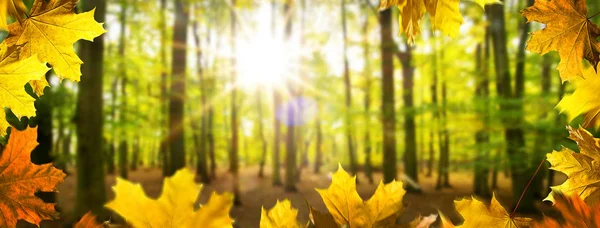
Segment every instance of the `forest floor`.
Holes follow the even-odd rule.
[[[271,183],[270,172],[266,172],[265,178],[258,178],[258,166],[241,168],[240,173],[240,181],[242,206],[232,207],[231,216],[235,221],[236,227],[250,228],[258,227],[261,214],[261,207],[270,208],[275,204],[277,200],[290,199],[294,208],[299,208],[298,220],[305,224],[309,219],[306,202],[321,211],[327,211],[320,195],[313,189],[318,188],[327,188],[331,182],[329,172],[334,170],[324,170],[319,174],[314,174],[311,169],[303,169],[301,181],[297,183],[297,192],[285,192],[283,187],[273,187]],[[437,214],[439,210],[449,217],[454,222],[460,222],[462,217],[453,209],[453,200],[472,195],[472,173],[462,172],[453,172],[450,176],[450,182],[453,187],[440,190],[435,189],[435,175],[431,177],[421,174],[419,180],[423,193],[407,193],[404,197],[405,210],[400,219],[400,223],[407,223],[419,215]],[[162,187],[162,175],[160,169],[139,169],[129,173],[130,181],[140,183],[149,197],[157,198],[160,194]],[[75,202],[76,177],[71,175],[66,178],[64,183],[59,185],[58,203],[63,221],[68,221]],[[232,190],[231,176],[226,170],[222,170],[217,173],[217,178],[209,185],[205,185],[201,193],[200,202],[206,202],[212,191],[223,192]],[[510,190],[510,179],[499,173],[496,195],[500,202],[507,207],[515,203]],[[381,177],[381,173],[376,173],[374,177],[375,183],[370,184],[362,173],[358,173],[359,183],[357,187],[358,194],[364,199],[368,199],[374,192]],[[108,175],[106,179],[108,197],[109,201],[115,197],[111,188],[115,183],[115,175]],[[55,222],[44,222],[41,227],[61,227]]]

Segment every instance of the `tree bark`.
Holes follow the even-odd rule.
[[[160,43],[161,41],[160,50],[161,73],[160,75],[161,79],[160,83],[161,95],[160,102],[161,100],[161,108],[163,115],[161,115],[161,126],[163,126],[161,129],[162,137],[159,143],[159,153],[161,160],[162,172],[163,176],[167,176],[169,173],[170,157],[168,149],[168,132],[165,132],[165,128],[168,124],[167,116],[168,110],[168,84],[167,61],[167,40],[166,15],[166,0],[161,0],[160,7]]]
[[[272,146],[273,144],[273,154],[272,159],[273,171],[272,182],[273,186],[281,186],[282,184],[280,172],[281,166],[280,161],[280,154],[281,128],[281,123],[277,116],[277,111],[281,108],[282,102],[281,92],[276,89],[273,91],[273,95],[274,111],[273,109],[274,117],[274,136]],[[271,36],[275,38],[277,4],[277,0],[271,0]]]
[[[94,42],[82,42],[80,47],[82,51],[81,58],[85,63],[82,67],[82,76],[79,84],[76,116],[75,120],[77,128],[77,170],[77,179],[76,202],[74,213],[76,218],[90,211],[102,218],[107,214],[103,212],[104,203],[106,202],[104,161],[105,157],[102,144],[103,138],[103,69],[104,47],[104,34],[94,39]],[[95,7],[95,17],[96,21],[105,22],[106,5],[106,1],[102,0],[91,0],[84,2],[83,10],[91,10]]]
[[[403,111],[404,119],[404,128],[405,134],[404,143],[405,149],[403,158],[405,174],[416,183],[418,183],[418,172],[416,134],[416,126],[414,114],[414,72],[415,68],[412,64],[412,50],[408,43],[406,43],[406,51],[400,53],[400,60],[402,64],[403,80],[403,90],[404,112]],[[416,192],[421,190],[406,184],[404,187],[408,191]]]
[[[521,128],[523,120],[521,99],[524,92],[524,60],[525,54],[524,50],[529,24],[523,22],[519,44],[515,75],[516,80],[515,85],[515,92],[513,96],[511,85],[511,76],[509,70],[510,65],[508,55],[504,11],[504,5],[490,5],[488,13],[490,21],[490,30],[492,38],[495,56],[495,67],[497,79],[497,86],[501,102],[500,107],[504,113],[514,112],[518,114],[503,119],[503,123],[505,128],[506,152],[509,162],[512,184],[512,191],[514,196],[519,196],[525,189],[532,174],[531,169],[528,165],[527,153],[524,151],[525,147],[524,133]],[[521,203],[518,209],[519,212],[530,212],[535,211],[533,203],[534,198],[531,190],[524,193]],[[511,98],[514,98],[514,103]]]
[[[123,126],[128,120],[127,115],[129,110],[127,106],[127,79],[127,68],[125,62],[126,37],[127,19],[127,11],[128,5],[125,1],[121,1],[121,13],[119,16],[119,23],[121,24],[121,28],[118,49],[119,54],[120,58],[119,66],[119,70],[121,77],[121,102],[119,123]],[[121,129],[120,135],[119,150],[119,174],[121,178],[127,179],[128,175],[128,157],[129,143],[127,142],[127,138],[125,130]]]
[[[241,205],[241,195],[239,187],[238,171],[239,165],[238,157],[239,149],[239,125],[237,97],[237,89],[234,85],[231,92],[231,131],[232,135],[231,137],[230,166],[230,170],[233,176],[233,181],[234,205]],[[232,58],[231,62],[232,72],[232,81],[235,85],[237,78],[237,61],[235,53],[236,47],[236,42],[237,18],[235,12],[235,8],[237,5],[237,0],[232,0],[232,6],[230,10],[231,24],[231,42]]]
[[[346,0],[341,0],[341,17],[343,37],[343,60],[344,72],[343,70],[344,77],[345,99],[345,105],[346,109],[345,114],[345,127],[346,139],[349,157],[350,166],[349,171],[350,174],[355,174],[357,170],[357,165],[354,144],[353,139],[351,109],[352,99],[351,80],[350,76],[349,63],[347,53],[348,44],[347,37],[347,30],[346,7]]]
[[[187,45],[187,30],[189,19],[189,14],[187,9],[187,1],[181,0],[175,0],[175,15],[172,50],[172,61],[171,66],[172,68],[169,98],[169,137],[168,144],[170,155],[170,162],[168,176],[172,175],[178,170],[185,167],[185,151],[184,128],[185,126],[183,122],[184,114],[185,93],[186,89],[185,83],[186,79],[187,53],[186,49]]]
[[[487,26],[483,44],[478,44],[476,52],[476,69],[478,69],[476,76],[475,104],[478,117],[483,123],[482,129],[478,130],[475,134],[476,148],[477,154],[475,160],[474,177],[474,193],[477,195],[488,198],[492,196],[488,181],[489,183],[489,151],[489,144],[490,134],[488,130],[489,128],[489,107],[488,103],[489,99],[489,48],[489,41],[488,30]]]
[[[259,88],[256,93],[256,99],[258,115],[257,119],[258,125],[258,133],[260,138],[261,144],[261,152],[262,150],[259,170],[258,176],[261,178],[264,177],[264,167],[266,163],[266,158],[268,150],[268,145],[267,140],[265,136],[263,122],[263,111],[261,93]]]
[[[382,163],[383,167],[383,179],[384,183],[388,183],[396,179],[396,141],[395,110],[394,77],[393,79],[394,68],[393,61],[395,49],[395,44],[392,35],[392,13],[390,9],[381,11],[379,15],[381,46],[381,53],[382,79],[381,83],[382,99],[381,109],[383,132],[383,159]]]
[[[207,159],[208,157],[207,150],[208,148],[206,143],[207,141],[207,118],[208,116],[206,110],[209,105],[207,101],[207,95],[208,91],[205,85],[207,82],[204,72],[203,65],[203,53],[201,45],[198,22],[197,23],[197,19],[193,24],[193,31],[195,40],[197,59],[197,72],[199,79],[200,83],[201,97],[201,104],[200,111],[201,109],[200,125],[200,133],[197,145],[197,149],[196,172],[200,177],[202,182],[209,184],[211,180],[209,176]]]
[[[371,104],[371,97],[372,77],[371,62],[369,61],[371,52],[368,38],[369,26],[369,17],[365,17],[365,21],[363,23],[363,56],[365,63],[363,71],[365,83],[364,88],[364,100],[363,100],[365,128],[364,135],[364,151],[365,155],[364,170],[366,176],[370,184],[374,183],[373,176],[372,163],[371,159],[372,153],[372,146],[370,133],[371,129],[370,128],[371,116],[370,112]]]
[[[297,147],[295,138],[296,130],[295,124],[297,120],[296,113],[299,111],[296,106],[297,102],[292,99],[297,99],[297,89],[292,81],[288,78],[286,82],[290,93],[289,101],[285,110],[285,117],[287,122],[286,143],[286,167],[284,189],[288,192],[293,192],[297,191],[295,184],[296,180],[296,151]],[[293,6],[293,0],[286,0],[284,7],[284,15],[289,18],[286,22],[285,28],[286,48],[289,48],[292,32]]]

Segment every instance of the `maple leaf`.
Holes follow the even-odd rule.
[[[363,201],[356,191],[356,176],[352,177],[339,165],[337,173],[332,174],[332,182],[328,189],[316,189],[321,196],[325,204],[335,221],[339,225],[348,225],[351,227],[378,227],[378,222],[389,219],[392,215],[395,222],[395,215],[398,215],[403,210],[402,199],[405,193],[401,181],[393,181],[385,185],[381,182],[372,197],[368,201]]]
[[[530,41],[528,41],[526,49],[543,55],[551,51],[558,51],[561,60],[557,68],[563,82],[577,76],[582,76],[582,58],[587,60],[596,68],[600,60],[600,43],[596,40],[600,33],[600,28],[591,22],[588,18],[586,2],[579,0],[535,0],[535,4],[521,11],[522,15],[526,17],[529,22],[536,21],[547,25],[543,30],[532,32]]]
[[[35,165],[31,161],[30,154],[37,145],[37,128],[29,128],[22,131],[13,129],[7,145],[0,158],[0,211],[2,215],[0,219],[0,227],[15,227],[18,220],[24,220],[30,223],[37,225],[43,220],[56,219],[59,215],[54,209],[54,203],[46,203],[41,199],[34,195],[38,191],[49,192],[55,192],[57,184],[61,183],[64,179],[65,175],[62,171],[55,168],[50,164]]]
[[[453,227],[477,227],[500,228],[507,228],[528,227],[532,219],[519,217],[511,218],[507,211],[505,210],[497,200],[494,193],[489,206],[485,205],[483,202],[471,197],[471,199],[465,198],[461,200],[454,201],[455,207],[464,220],[463,224],[458,226],[453,225],[444,215],[440,213],[442,223],[442,227],[446,228]]]
[[[573,94],[565,95],[556,107],[562,112],[566,113],[569,122],[581,114],[585,112],[583,127],[600,127],[600,122],[599,118],[600,110],[600,95],[598,92],[600,89],[600,76],[591,68],[589,68],[584,71],[584,78],[579,78],[572,81],[576,88]]]
[[[459,10],[459,0],[381,0],[379,7],[380,10],[386,9],[395,6],[397,6],[400,11],[400,15],[399,19],[401,32],[406,33],[408,43],[413,43],[415,38],[420,34],[420,21],[426,12],[430,14],[432,22],[433,29],[439,30],[444,34],[451,36],[455,36],[459,31],[460,25],[463,21],[462,16]],[[487,2],[492,0],[483,0]]]
[[[567,148],[563,147],[561,151],[554,151],[546,155],[547,159],[552,166],[549,168],[566,174],[568,178],[565,182],[560,185],[551,187],[552,190],[545,200],[555,202],[554,197],[557,192],[561,192],[567,195],[577,194],[586,202],[590,204],[597,203],[600,199],[600,169],[597,167],[600,160],[600,148],[599,139],[593,137],[593,135],[583,128],[575,129],[567,125],[570,136],[568,137],[576,142],[580,151],[577,153]]]
[[[74,228],[101,228],[105,227],[105,225],[96,221],[96,217],[97,216],[93,215],[90,211],[83,216],[77,224],[75,224]]]
[[[114,200],[105,205],[122,216],[135,227],[198,227],[199,224],[205,227],[232,227],[233,220],[229,216],[229,211],[232,205],[233,197],[231,194],[227,193],[221,195],[213,193],[206,204],[202,205],[198,210],[194,211],[194,203],[203,186],[194,182],[194,175],[189,169],[185,168],[176,172],[174,176],[165,178],[161,196],[156,200],[148,198],[139,184],[134,184],[121,178],[117,178],[117,182],[113,189],[116,196]]]
[[[557,209],[561,214],[564,221],[560,222],[550,217],[545,216],[541,222],[537,222],[532,225],[536,228],[557,227],[571,228],[586,227],[600,227],[600,206],[591,207],[587,204],[576,194],[569,197],[561,193],[557,193],[554,198],[555,202],[553,208]]]
[[[440,30],[442,33],[452,37],[456,36],[458,33],[463,20],[462,16],[459,9],[459,0],[425,0],[425,3],[427,11],[430,14],[432,23],[433,29]]]
[[[80,68],[82,61],[77,55],[74,50],[73,45],[78,40],[83,39],[91,41],[96,37],[105,32],[101,23],[96,22],[94,18],[95,9],[84,13],[76,14],[73,12],[78,0],[35,0],[29,17],[22,21],[13,23],[8,26],[10,32],[5,41],[9,46],[22,46],[21,58],[27,58],[35,53],[41,61],[49,63],[53,68],[56,74],[62,79],[68,79],[72,81],[79,81],[81,73]],[[34,86],[37,94],[43,94],[43,88],[48,84],[43,82],[33,82],[40,84]]]
[[[296,221],[298,210],[292,207],[290,201],[286,199],[287,200],[282,201],[278,201],[273,208],[267,211],[263,208],[261,208],[261,213],[260,228],[298,228],[303,227]]]
[[[501,4],[503,3],[499,0],[474,0],[474,2],[481,6],[483,8],[486,6],[484,5],[497,4]]]
[[[31,80],[40,80],[48,70],[45,64],[39,61],[35,56],[18,61],[20,52],[18,47],[8,47],[3,42],[0,46],[0,105],[2,117],[0,117],[0,136],[6,135],[6,129],[10,126],[5,117],[6,115],[4,108],[10,108],[13,113],[19,118],[26,116],[28,117],[35,116],[36,112],[34,104],[35,99],[28,94],[23,87]]]
[[[22,16],[27,10],[27,9],[22,0],[0,0],[0,29],[4,30],[8,30],[7,23],[7,16],[10,15],[20,20]]]
[[[431,226],[437,219],[438,216],[434,214],[424,217],[420,215],[408,224],[408,227],[415,228],[427,228]]]

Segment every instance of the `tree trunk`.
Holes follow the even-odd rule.
[[[477,195],[488,198],[492,196],[490,188],[488,184],[489,180],[488,175],[489,177],[489,144],[490,134],[488,130],[489,128],[489,107],[488,103],[489,99],[489,60],[489,42],[488,29],[486,26],[486,33],[484,36],[484,43],[477,46],[476,55],[476,69],[478,69],[476,76],[475,104],[478,117],[483,123],[482,129],[478,130],[475,134],[476,148],[477,153],[474,164],[474,193]]]
[[[121,26],[120,36],[118,50],[120,58],[119,66],[119,70],[121,77],[121,100],[120,115],[119,124],[120,122],[122,127],[128,120],[127,115],[129,110],[127,106],[127,79],[127,67],[125,63],[126,32],[127,24],[127,9],[128,5],[125,1],[121,1],[121,14],[119,15],[119,19]],[[120,133],[119,154],[119,174],[121,178],[127,179],[128,175],[128,156],[129,144],[127,141],[127,136],[125,130],[122,129]]]
[[[230,170],[233,176],[233,181],[234,205],[241,205],[241,196],[239,186],[238,171],[239,163],[238,159],[239,147],[239,124],[237,99],[237,88],[234,86],[231,91],[231,131],[232,135],[231,137],[230,166]],[[230,10],[231,24],[231,43],[232,57],[231,61],[232,73],[232,83],[236,84],[237,76],[237,60],[235,56],[236,50],[236,36],[237,18],[235,12],[235,8],[237,5],[237,0],[232,0],[232,6]]]
[[[160,7],[161,7],[160,12],[160,43],[161,41],[160,50],[161,72],[160,78],[161,77],[160,87],[161,91],[161,109],[163,114],[161,116],[161,126],[163,126],[161,129],[162,137],[159,143],[159,153],[161,160],[162,172],[163,176],[167,176],[169,174],[170,156],[168,149],[168,132],[165,132],[165,128],[168,124],[167,118],[166,116],[168,112],[168,94],[167,51],[167,44],[166,11],[166,0],[161,0]]]
[[[364,119],[365,123],[364,142],[363,141],[365,157],[364,170],[366,176],[370,184],[374,183],[371,157],[372,153],[372,146],[370,133],[371,129],[370,128],[371,116],[370,112],[372,77],[371,62],[369,61],[371,52],[368,38],[369,26],[369,17],[366,17],[363,26],[363,56],[365,63],[363,71],[365,83],[364,88]]]
[[[193,24],[193,30],[197,52],[196,51],[197,57],[197,73],[199,77],[201,93],[201,106],[200,129],[200,133],[197,146],[197,155],[196,172],[200,177],[202,182],[209,184],[211,180],[210,179],[208,171],[207,154],[207,118],[208,116],[206,110],[209,105],[207,101],[207,94],[208,92],[206,86],[207,81],[204,74],[203,63],[203,53],[201,45],[199,30],[197,19]]]
[[[392,13],[391,9],[386,9],[388,10],[381,11],[379,15],[381,46],[382,85],[381,89],[382,93],[382,100],[381,109],[383,132],[383,159],[382,163],[383,175],[383,179],[384,183],[388,183],[396,179],[396,141],[395,112],[394,77],[394,66],[393,61],[395,49],[395,44],[392,35]]]
[[[491,32],[495,56],[495,67],[497,79],[497,86],[501,102],[500,107],[501,111],[505,113],[513,112],[518,113],[502,120],[505,128],[506,152],[508,156],[512,182],[512,191],[514,196],[519,196],[525,189],[532,173],[528,165],[527,155],[524,150],[525,146],[524,133],[521,128],[523,120],[521,99],[524,92],[524,58],[525,54],[524,50],[529,24],[524,24],[522,28],[517,56],[515,92],[513,97],[511,85],[511,76],[509,70],[509,62],[507,46],[504,11],[504,5],[497,4],[489,6],[490,32]],[[535,210],[533,203],[534,198],[531,190],[523,194],[522,200],[518,212],[531,212]],[[515,102],[509,101],[511,98],[515,98]]]
[[[346,139],[349,157],[350,166],[349,171],[350,174],[355,174],[357,170],[357,165],[355,152],[353,139],[351,110],[352,99],[351,80],[350,76],[349,63],[347,53],[348,44],[347,43],[347,30],[346,7],[346,0],[341,0],[341,10],[343,38],[343,59],[344,73],[345,103],[346,110],[345,115],[345,127]]]
[[[280,172],[281,167],[280,160],[280,154],[281,128],[281,120],[277,116],[277,111],[281,108],[282,102],[281,92],[274,88],[273,95],[273,103],[274,111],[273,109],[274,117],[274,128],[273,148],[272,165],[273,171],[272,182],[273,186],[281,186],[282,184]],[[277,0],[271,0],[271,35],[274,39],[275,35],[276,25],[275,27],[276,20],[277,4]]]
[[[262,150],[261,157],[259,171],[258,175],[260,178],[264,177],[264,167],[266,163],[266,158],[268,150],[268,146],[266,137],[265,136],[263,122],[263,111],[261,93],[259,88],[256,93],[256,100],[258,112],[258,132],[260,138],[261,144],[261,152]]]
[[[298,98],[297,96],[297,89],[292,81],[288,78],[287,82],[290,93],[289,101],[285,110],[286,115],[285,116],[287,124],[286,141],[286,174],[284,187],[287,192],[295,192],[296,188],[295,184],[296,180],[296,142],[295,138],[296,128],[295,126],[297,119],[296,115],[299,110],[297,109],[296,104],[300,103],[293,100]],[[284,15],[289,18],[286,22],[285,29],[286,48],[289,48],[291,42],[293,11],[293,0],[286,0],[284,7]]]
[[[79,84],[76,116],[75,120],[77,128],[77,170],[77,180],[76,203],[74,212],[76,218],[90,211],[104,220],[106,213],[102,212],[105,201],[106,202],[104,161],[105,157],[102,144],[103,138],[103,68],[104,46],[104,35],[101,35],[92,42],[83,41],[80,47],[82,51],[81,58],[85,63],[82,67],[82,76]],[[100,0],[90,0],[85,2],[82,8],[85,10],[91,10],[95,7],[95,17],[96,21],[105,22],[106,5],[106,1]]]
[[[431,57],[432,57],[432,82],[430,86],[431,96],[431,105],[433,109],[433,118],[432,123],[434,124],[430,132],[429,155],[428,168],[428,172],[427,176],[432,176],[435,157],[435,149],[434,145],[435,141],[435,133],[437,124],[439,124],[439,109],[437,99],[438,101],[438,78],[437,55],[437,40],[434,38],[431,39],[433,49]],[[439,141],[442,140],[438,137]],[[437,148],[440,150],[441,152],[441,148]],[[438,166],[438,171],[440,168]]]
[[[402,64],[403,78],[402,83],[403,81],[404,121],[404,128],[405,134],[404,143],[405,149],[403,158],[405,174],[416,183],[418,183],[418,168],[416,136],[416,127],[414,113],[414,99],[413,95],[414,85],[414,71],[415,69],[412,62],[412,49],[407,42],[406,45],[406,51],[399,54],[399,58]],[[407,191],[418,192],[420,190],[410,185],[403,185]]]
[[[111,104],[112,108],[111,113],[112,128],[111,129],[112,138],[108,141],[109,145],[107,157],[107,173],[113,175],[111,174],[115,174],[116,168],[115,160],[115,156],[117,151],[116,144],[117,142],[115,141],[117,134],[116,127],[117,129],[117,111],[116,113],[117,108],[118,90],[118,85],[119,79],[116,75],[113,79],[111,87],[111,95],[112,99]]]
[[[548,170],[547,183],[547,185],[545,194],[549,194],[551,191],[550,187],[554,185],[554,181],[555,173],[556,171],[552,170]],[[556,128],[564,129],[564,116],[556,114],[554,122]],[[562,100],[563,97],[565,92],[565,84],[559,82],[557,85],[558,85],[558,101]],[[553,147],[562,146],[560,142],[564,141],[564,136],[561,134],[556,134],[551,138],[553,138],[555,142],[559,142],[558,143],[554,143]],[[550,56],[546,56],[546,58],[550,58]],[[546,61],[550,61],[549,59]],[[550,82],[547,83],[550,84]]]
[[[319,105],[317,112],[319,113],[316,118],[316,124],[315,122],[316,128],[316,135],[315,152],[315,156],[314,173],[320,173],[320,169],[322,165],[323,160],[322,156],[323,156],[322,152],[323,134],[321,124],[321,118],[320,120],[321,115],[320,113],[321,109]]]
[[[543,183],[543,179],[546,175],[544,174],[549,174],[549,167],[548,163],[544,161],[546,153],[551,152],[553,148],[549,136],[552,136],[552,131],[548,130],[548,128],[551,124],[548,119],[548,112],[542,112],[539,116],[535,134],[536,134],[534,147],[534,151],[531,162],[531,167],[537,167],[540,162],[544,162],[544,166],[532,181],[530,187],[533,194],[536,199],[543,199],[543,195],[546,193],[544,184]],[[541,96],[543,100],[547,100],[552,92],[550,91],[551,85],[551,64],[549,55],[544,55],[542,58],[541,87]]]
[[[169,98],[169,129],[168,144],[170,155],[170,162],[168,176],[172,175],[178,170],[185,167],[185,150],[184,129],[185,125],[183,121],[184,117],[185,90],[187,58],[187,30],[189,18],[189,14],[187,8],[187,1],[181,0],[175,0],[175,19],[173,28],[172,61],[171,66],[172,68]]]

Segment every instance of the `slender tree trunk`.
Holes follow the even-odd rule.
[[[196,52],[197,56],[196,61],[197,59],[197,72],[199,79],[200,83],[201,97],[201,106],[200,129],[200,133],[197,146],[197,155],[196,172],[200,177],[202,182],[209,184],[211,180],[210,179],[208,170],[207,153],[207,118],[208,116],[206,110],[209,105],[207,101],[207,90],[206,85],[207,81],[204,73],[203,64],[203,54],[200,37],[199,30],[198,21],[196,20],[193,24],[193,30],[195,43],[197,50]],[[198,4],[197,7],[201,7]]]
[[[381,11],[379,15],[381,46],[381,50],[382,82],[381,80],[382,102],[381,107],[383,132],[383,159],[382,163],[383,173],[383,179],[384,183],[388,183],[392,181],[396,178],[396,139],[395,112],[394,77],[393,79],[394,68],[393,61],[395,49],[395,44],[392,35],[392,11],[389,9]]]
[[[103,86],[104,35],[94,38],[94,42],[82,42],[80,47],[82,51],[81,57],[85,63],[82,67],[82,76],[79,84],[77,104],[77,112],[75,120],[77,128],[77,168],[77,189],[76,194],[75,217],[78,217],[90,211],[104,220],[103,206],[106,201],[105,183],[104,156],[102,143],[103,139],[103,100],[102,96]],[[95,6],[95,19],[100,22],[105,22],[106,5],[106,1],[100,0],[89,0],[84,3],[83,10],[92,10]]]
[[[476,81],[475,102],[476,110],[480,120],[482,120],[483,124],[482,128],[475,133],[476,149],[477,153],[475,161],[474,176],[474,193],[487,198],[491,197],[491,190],[488,183],[489,169],[489,142],[490,134],[488,130],[489,128],[489,107],[488,103],[489,99],[489,60],[489,37],[486,26],[486,33],[484,36],[484,43],[477,46],[476,55],[476,69],[478,69]]]
[[[295,126],[297,119],[296,115],[299,110],[297,106],[298,102],[293,101],[298,98],[297,95],[298,91],[293,82],[288,78],[286,82],[290,93],[289,101],[285,110],[286,114],[285,117],[287,122],[286,143],[286,167],[284,188],[288,192],[295,192],[296,188],[295,184],[296,180],[296,142],[295,138],[296,128]],[[293,0],[286,0],[284,7],[284,15],[289,18],[286,22],[285,29],[286,49],[291,45],[292,26],[293,12]]]
[[[231,92],[231,131],[232,135],[231,138],[230,165],[230,169],[233,176],[233,181],[234,205],[241,205],[241,196],[239,186],[238,171],[239,163],[238,159],[239,139],[239,133],[238,129],[239,125],[237,97],[237,88],[234,86]],[[232,81],[235,85],[237,78],[237,60],[235,56],[236,44],[237,17],[236,16],[235,11],[237,3],[237,0],[232,0],[232,6],[230,11],[231,23],[231,42],[232,58],[231,62],[232,72]]]
[[[432,119],[433,126],[430,132],[429,155],[428,168],[428,172],[427,176],[432,176],[435,157],[435,149],[434,145],[435,141],[435,135],[436,127],[439,123],[439,110],[437,99],[438,101],[438,77],[437,54],[437,40],[434,38],[431,39],[433,50],[431,55],[432,61],[432,82],[430,86],[431,96],[431,105],[433,109],[433,121]],[[440,167],[438,167],[439,172]],[[441,141],[441,139],[437,138]]]
[[[364,119],[365,123],[364,142],[363,141],[364,147],[365,158],[364,169],[365,174],[370,184],[374,183],[373,176],[372,163],[371,159],[372,151],[372,146],[370,133],[371,119],[370,109],[371,103],[371,92],[372,80],[371,76],[372,72],[371,67],[371,62],[369,61],[371,52],[368,38],[369,26],[369,19],[370,18],[366,17],[363,26],[363,56],[365,63],[363,71],[364,75],[365,84],[364,89]]]
[[[510,112],[516,112],[517,114],[503,120],[505,128],[506,152],[508,156],[512,182],[512,191],[514,196],[519,196],[524,190],[531,176],[530,168],[528,168],[527,155],[524,150],[525,148],[524,133],[520,127],[522,123],[522,105],[520,101],[524,92],[524,60],[525,54],[524,50],[529,24],[524,24],[522,28],[517,57],[515,92],[513,97],[511,85],[511,76],[509,70],[509,62],[507,46],[504,11],[504,5],[489,5],[488,15],[491,21],[490,25],[495,57],[495,65],[497,80],[497,86],[501,101],[500,109],[505,113]],[[524,193],[518,211],[523,212],[529,212],[534,211],[532,190]],[[511,98],[515,98],[516,102],[508,101]]]
[[[553,149],[551,145],[552,143],[548,136],[552,136],[552,131],[547,128],[552,125],[550,124],[548,118],[548,112],[542,112],[539,116],[535,134],[536,134],[534,148],[534,153],[532,157],[531,164],[532,167],[537,167],[537,165],[545,159],[545,155]],[[543,100],[547,100],[552,92],[550,91],[551,85],[551,64],[549,55],[544,55],[542,58],[541,87],[541,97]],[[532,181],[529,189],[533,192],[535,199],[542,199],[544,194],[546,193],[544,184],[543,183],[543,177],[550,173],[546,171],[548,170],[548,163],[544,162],[544,166]]]
[[[128,5],[125,1],[121,1],[121,14],[119,15],[119,19],[121,26],[120,37],[119,41],[118,50],[120,58],[119,66],[119,70],[121,77],[121,99],[120,116],[119,121],[121,125],[125,124],[128,120],[127,115],[129,110],[127,106],[127,102],[128,98],[127,93],[127,67],[125,63],[126,36],[127,20],[127,9]],[[126,132],[122,129],[120,133],[119,152],[119,174],[121,178],[127,179],[128,175],[128,157],[129,143],[127,142],[127,138]]]
[[[169,131],[168,144],[170,155],[170,162],[168,176],[172,175],[178,170],[185,167],[185,151],[184,128],[185,126],[183,122],[184,116],[185,91],[186,91],[185,80],[187,61],[187,30],[189,18],[189,14],[187,9],[187,1],[181,0],[175,0],[175,19],[173,28],[172,61],[171,65],[172,69],[169,98]]]
[[[131,165],[130,163],[132,172],[133,171],[136,171],[138,167],[139,162],[140,148],[141,145],[140,138],[139,136],[136,136],[133,143]]]
[[[272,182],[273,186],[281,186],[282,184],[280,172],[281,166],[280,161],[280,154],[281,128],[281,120],[277,116],[277,111],[281,108],[282,102],[281,92],[274,88],[273,96],[274,108],[273,112],[274,114],[274,126],[273,151],[272,161],[273,169],[273,173]],[[275,33],[276,28],[275,24],[276,22],[277,0],[271,0],[271,34],[274,39]]]
[[[116,144],[119,143],[115,141],[117,134],[116,127],[117,129],[117,111],[116,113],[117,108],[118,90],[119,78],[115,76],[113,79],[111,87],[111,95],[112,99],[111,104],[112,108],[111,113],[111,118],[112,124],[111,133],[113,137],[109,141],[109,147],[107,157],[107,173],[113,175],[116,171],[115,156],[117,151]]]
[[[414,85],[414,67],[412,61],[412,50],[408,43],[406,43],[407,48],[406,51],[400,53],[399,58],[402,64],[403,78],[403,86],[404,116],[404,126],[405,136],[404,141],[405,149],[403,159],[405,172],[409,178],[410,178],[416,183],[418,183],[418,164],[416,146],[416,126],[414,114],[414,99],[413,95]],[[421,191],[415,188],[410,185],[403,186],[409,191]]]
[[[207,106],[207,124],[207,133],[206,137],[208,149],[208,153],[210,164],[210,178],[215,181],[216,177],[216,168],[215,148],[214,127],[214,108],[212,104]],[[216,64],[211,67],[211,72],[210,77],[207,77],[207,85],[206,89],[208,97],[208,100],[212,101],[214,97],[216,88],[216,72],[215,68]],[[208,47],[211,42],[210,35],[206,35],[206,41]],[[210,26],[207,26],[207,34],[211,34]]]
[[[346,112],[345,113],[345,125],[346,139],[349,157],[350,166],[348,171],[352,174],[355,174],[357,170],[357,165],[354,144],[353,140],[352,125],[351,109],[352,99],[351,80],[350,76],[349,63],[347,53],[348,44],[347,43],[347,30],[346,7],[346,0],[341,0],[341,10],[343,38],[343,51],[344,77],[345,99]]]
[[[316,133],[315,154],[314,173],[319,173],[322,165],[323,155],[322,146],[323,148],[323,134],[321,124],[321,116],[320,112],[321,110],[319,105],[317,112],[319,113],[317,116],[315,125],[316,127]]]
[[[161,80],[160,84],[161,92],[161,109],[163,114],[161,116],[161,130],[163,136],[160,141],[159,149],[159,153],[161,158],[162,172],[163,176],[167,176],[169,173],[170,157],[168,145],[168,133],[165,133],[165,128],[168,124],[167,118],[168,108],[168,84],[167,61],[167,40],[166,15],[166,0],[161,0],[160,7],[161,7],[160,16],[161,16],[160,23],[160,39],[161,44],[160,49],[161,73]]]
[[[554,181],[555,173],[556,171],[552,170],[548,170],[547,183],[547,185],[545,194],[549,194],[551,191],[550,187],[554,185]],[[564,129],[564,116],[556,114],[554,122],[555,128],[559,129]],[[561,146],[561,142],[564,140],[564,136],[561,134],[554,134],[552,138],[553,138],[555,143],[554,142],[553,147]],[[565,92],[565,84],[559,82],[557,85],[558,85],[558,101],[562,100],[563,97]],[[546,55],[547,60],[544,60],[550,62],[550,56]],[[548,81],[548,84],[550,84],[550,81]]]
[[[261,157],[259,171],[258,175],[260,178],[264,177],[264,167],[266,163],[266,158],[268,150],[268,145],[267,140],[265,136],[263,122],[263,114],[262,99],[260,89],[256,92],[256,100],[258,112],[258,121],[257,119],[258,125],[258,131],[261,143],[261,152],[262,150]]]

